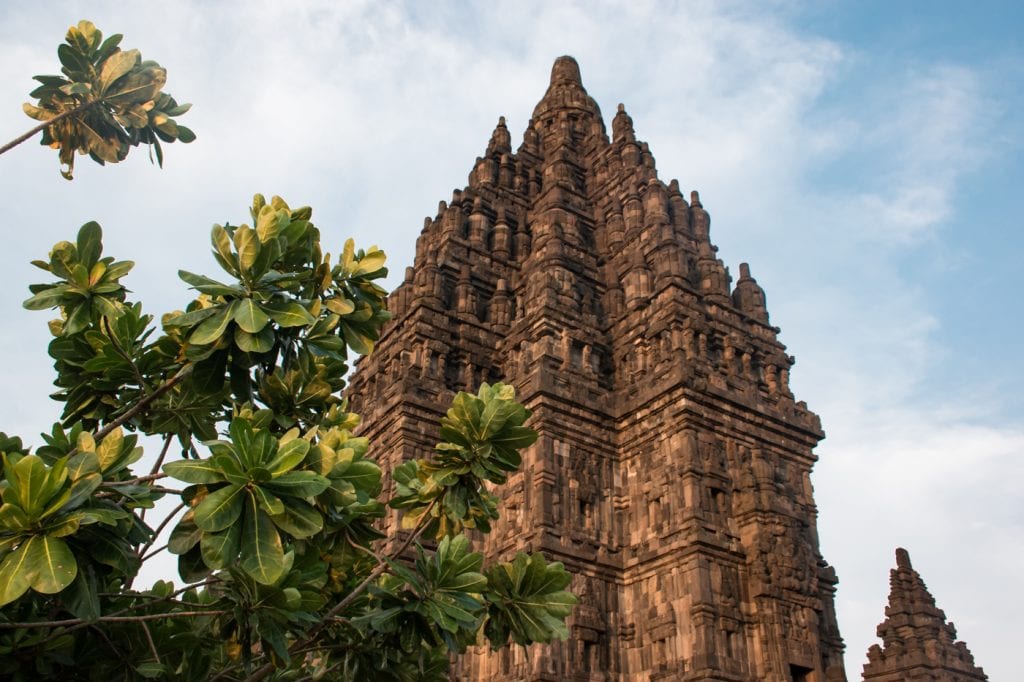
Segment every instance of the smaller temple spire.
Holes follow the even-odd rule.
[[[889,604],[885,611],[887,619],[878,626],[877,634],[883,641],[883,645],[873,644],[868,653],[868,663],[864,665],[863,678],[866,682],[899,682],[905,680],[927,679],[948,682],[988,679],[983,670],[975,665],[973,657],[964,642],[956,640],[956,630],[936,603],[918,572],[913,569],[907,550],[899,547],[896,551],[897,568],[891,570]]]
[[[613,130],[613,142],[617,142],[621,140],[628,142],[635,142],[635,135],[632,118],[626,113],[624,104],[618,103],[617,112],[613,120],[612,126]]]
[[[734,306],[749,316],[763,323],[768,324],[768,315],[764,290],[750,274],[749,263],[740,263],[740,277],[732,293]],[[905,551],[900,549],[896,555],[899,561],[899,551]]]
[[[511,135],[506,125],[506,121],[504,116],[500,116],[496,127],[492,134],[486,153],[487,156],[506,154],[511,152]]]

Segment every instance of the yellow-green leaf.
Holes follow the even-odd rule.
[[[270,518],[259,506],[254,497],[248,496],[241,552],[241,568],[259,583],[269,585],[277,581],[284,569],[284,552],[279,533]]]
[[[270,318],[252,298],[240,299],[234,313],[234,320],[242,330],[251,334],[257,334],[270,322]]]
[[[21,596],[29,587],[36,577],[32,572],[33,565],[28,561],[33,552],[34,544],[41,542],[38,536],[34,536],[23,543],[15,550],[6,556],[0,564],[0,606],[6,605]]]
[[[242,273],[248,273],[258,256],[260,251],[260,243],[254,231],[247,225],[243,224],[237,228],[234,234],[234,243],[238,254],[240,267]]]
[[[140,59],[140,54],[138,49],[123,51],[119,51],[113,54],[105,60],[99,74],[99,84],[101,94],[105,92],[116,80],[130,71]]]
[[[194,513],[196,524],[203,530],[209,532],[215,532],[226,528],[234,523],[242,512],[243,506],[243,497],[242,492],[244,488],[240,485],[228,485],[211,493],[195,508]]]

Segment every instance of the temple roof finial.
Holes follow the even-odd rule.
[[[551,84],[573,84],[582,87],[582,81],[579,66],[577,62],[573,57],[565,55],[557,58],[554,63],[551,74]]]

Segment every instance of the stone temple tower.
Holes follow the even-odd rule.
[[[437,422],[454,392],[499,379],[514,384],[541,438],[525,453],[523,469],[503,489],[503,517],[481,544],[487,556],[508,558],[520,549],[539,550],[566,564],[581,601],[570,620],[571,637],[564,643],[465,656],[454,673],[461,680],[743,680],[819,682],[845,680],[834,606],[836,575],[820,555],[810,473],[816,457],[811,450],[823,436],[819,420],[788,389],[792,362],[769,322],[764,293],[743,263],[735,285],[709,237],[710,219],[695,191],[686,200],[677,182],[659,180],[648,144],[637,140],[630,116],[620,104],[609,137],[598,106],[583,88],[576,60],[560,57],[516,151],[503,118],[477,160],[464,187],[427,219],[417,242],[415,262],[389,300],[394,314],[374,354],[361,362],[349,393],[385,469],[406,458],[427,456],[437,440]]]
[[[955,626],[947,621],[944,612],[936,606],[935,601],[918,572],[911,565],[909,553],[900,547],[896,552],[897,567],[891,571],[889,605],[885,610],[886,620],[877,627],[877,633],[884,645],[872,645],[868,652],[868,663],[863,666],[863,682],[983,682],[988,679],[983,670],[975,665],[974,658],[964,642],[958,641]]]

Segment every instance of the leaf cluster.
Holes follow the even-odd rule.
[[[390,505],[406,511],[403,522],[407,527],[415,524],[429,508],[432,518],[428,530],[438,537],[458,533],[467,528],[489,532],[491,521],[498,518],[498,499],[485,485],[506,483],[508,473],[516,470],[521,462],[518,450],[529,446],[537,439],[537,433],[523,425],[530,412],[515,401],[512,387],[499,383],[492,386],[484,383],[476,396],[463,392],[457,394],[441,423],[442,442],[437,443],[433,460],[409,460],[394,471],[396,493]]]
[[[89,156],[99,164],[120,162],[126,157],[130,148],[142,144],[149,145],[156,156],[157,163],[162,166],[163,156],[161,143],[192,142],[196,135],[174,119],[190,110],[190,104],[180,104],[169,94],[162,91],[166,81],[166,70],[154,61],[144,61],[138,49],[122,50],[119,46],[123,36],[116,34],[104,40],[103,35],[91,22],[83,20],[68,29],[65,41],[58,49],[62,75],[40,75],[33,78],[41,84],[29,95],[38,100],[35,105],[24,103],[23,108],[27,115],[42,122],[53,121],[44,131],[41,143],[59,150],[62,176],[72,179],[76,153]]]

